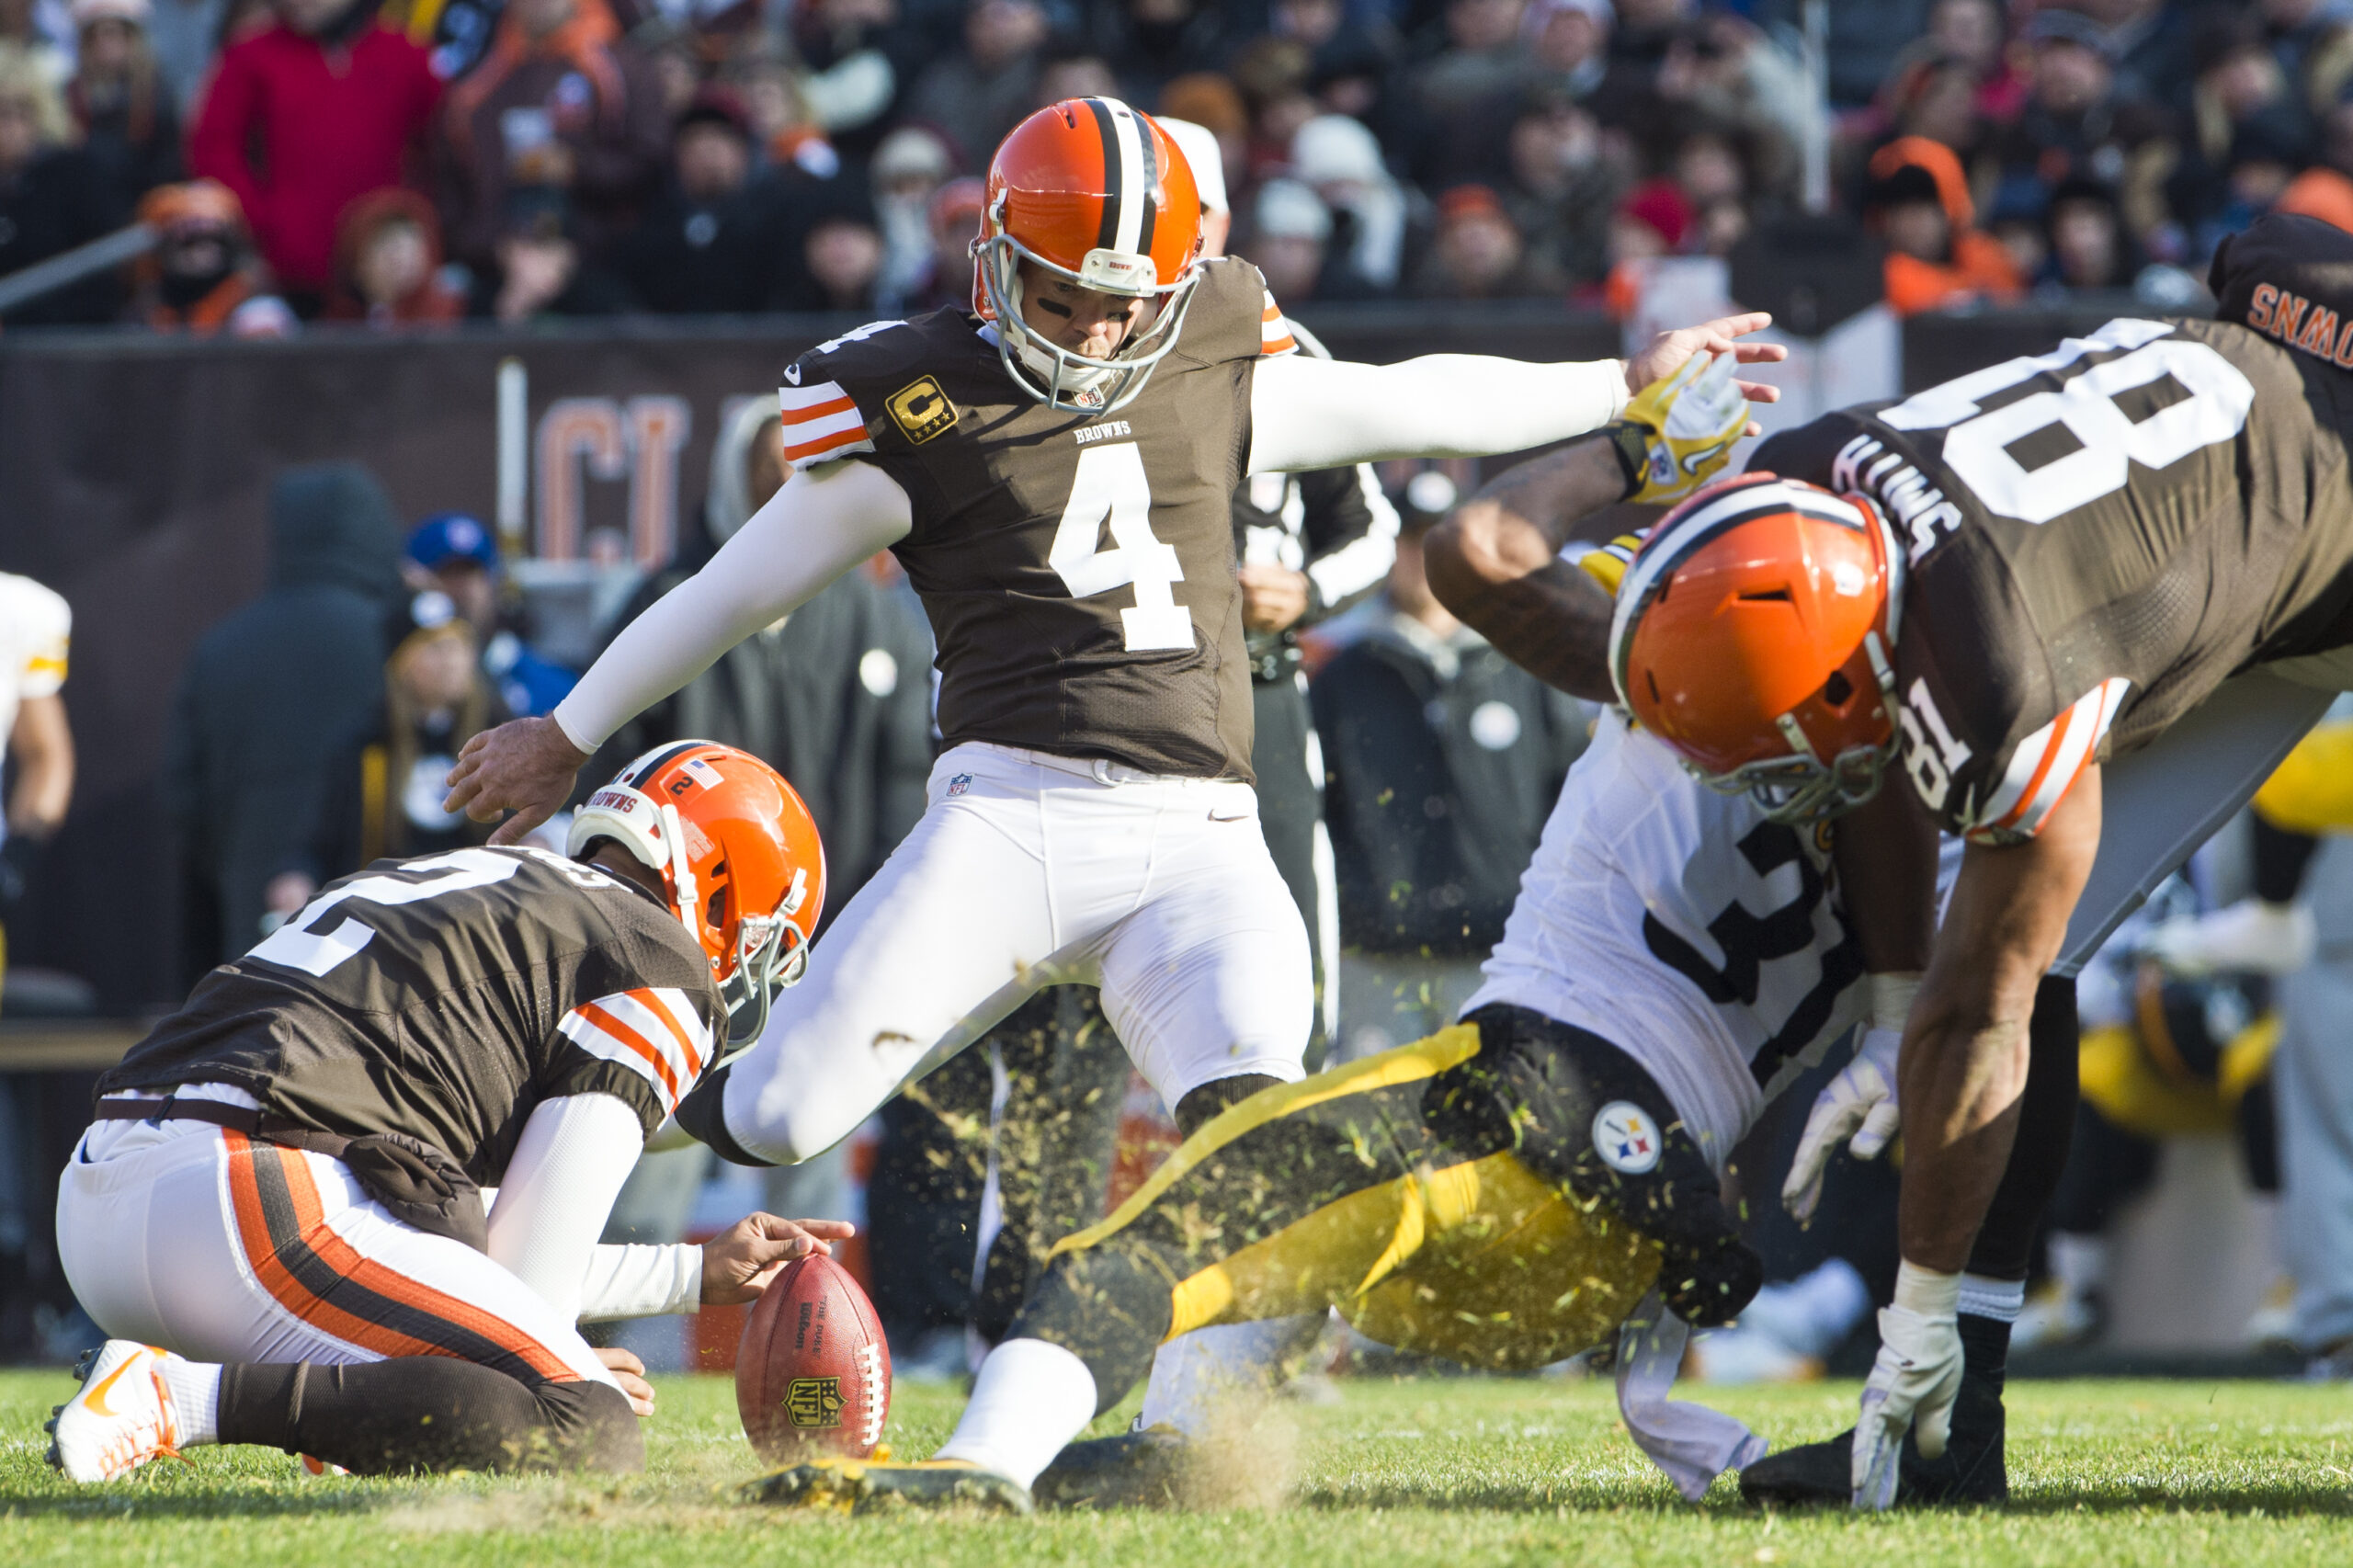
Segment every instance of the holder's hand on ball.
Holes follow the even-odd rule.
[[[655,1392],[642,1375],[645,1369],[642,1360],[629,1350],[617,1347],[598,1347],[596,1352],[627,1398],[634,1414],[642,1418],[650,1417],[654,1412]]]
[[[701,1302],[706,1305],[736,1305],[755,1301],[783,1267],[813,1253],[832,1254],[831,1243],[849,1239],[856,1228],[847,1221],[828,1220],[792,1221],[756,1211],[703,1244]]]

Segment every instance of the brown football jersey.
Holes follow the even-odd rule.
[[[1835,413],[1763,443],[1750,466],[1870,496],[1905,540],[1909,566],[1895,653],[1905,767],[1923,801],[1948,830],[1994,844],[2033,837],[2086,765],[2146,745],[2238,670],[2353,643],[2353,489],[2343,431],[2353,426],[2353,380],[2325,358],[2294,352],[2235,324],[2120,319],[2041,356],[2012,359],[1881,408]]]
[[[1013,383],[1001,361],[994,327],[958,309],[866,327],[806,353],[787,370],[781,394],[784,453],[796,465],[853,458],[883,469],[909,495],[913,527],[893,551],[925,604],[938,641],[938,724],[948,744],[981,741],[1117,762],[1159,774],[1251,778],[1252,707],[1230,502],[1248,460],[1252,368],[1292,345],[1257,270],[1245,261],[1207,261],[1177,340],[1134,400],[1108,416],[1047,407]]]

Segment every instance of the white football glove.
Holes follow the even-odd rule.
[[[1878,1313],[1882,1344],[1861,1397],[1851,1457],[1852,1506],[1857,1509],[1885,1510],[1895,1501],[1904,1433],[1917,1424],[1917,1448],[1923,1458],[1936,1460],[1945,1452],[1949,1436],[1952,1407],[1961,1381],[1963,1356],[1956,1315],[1961,1276],[1923,1269],[1906,1261],[1900,1267],[1893,1303]]]
[[[1852,1059],[1816,1096],[1783,1187],[1782,1199],[1789,1212],[1802,1222],[1810,1221],[1821,1197],[1826,1164],[1837,1143],[1845,1140],[1849,1153],[1859,1160],[1871,1160],[1882,1152],[1900,1126],[1895,1072],[1902,1033],[1900,1017],[1896,1028],[1869,1028]]]

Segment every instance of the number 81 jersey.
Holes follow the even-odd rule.
[[[1294,346],[1256,268],[1237,259],[1206,261],[1177,341],[1133,400],[1108,417],[1046,407],[1010,381],[992,327],[964,311],[946,308],[904,323],[878,324],[810,351],[789,368],[780,393],[784,456],[798,466],[855,457],[887,472],[908,495],[913,527],[894,551],[934,625],[941,678],[938,718],[946,744],[982,741],[1123,763],[1153,773],[1249,778],[1252,704],[1233,553],[1231,501],[1247,461],[1252,367]]]
[[[1908,565],[1895,651],[1904,767],[1945,830],[1993,844],[2033,837],[2086,766],[2149,742],[2243,666],[2341,647],[2353,639],[2353,505],[2341,432],[2353,416],[2353,376],[2233,324],[2120,319],[2042,355],[2012,359],[1874,411],[1835,413],[1760,445],[1751,466],[1874,499],[1905,547]]]

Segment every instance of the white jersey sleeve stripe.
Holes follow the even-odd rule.
[[[779,404],[781,415],[788,422],[805,415],[809,411],[829,405],[854,406],[854,401],[836,381],[828,381],[803,386],[784,385],[779,390]]]
[[[1988,841],[1995,835],[2034,836],[2093,756],[2132,683],[2122,677],[2112,677],[2097,686],[2017,747],[2002,781],[1969,836]]]
[[[654,1087],[666,1113],[672,1112],[710,1056],[708,1033],[681,992],[642,989],[604,997],[577,1006],[558,1024],[559,1032],[590,1054],[631,1069]]]

